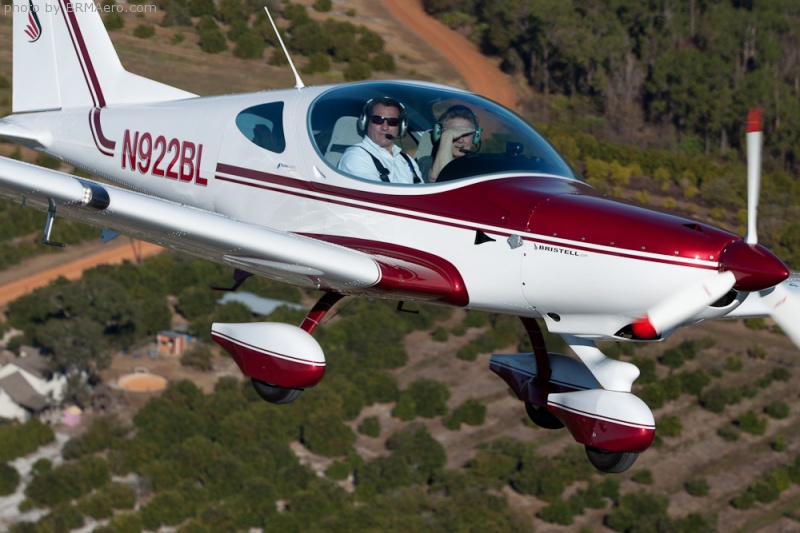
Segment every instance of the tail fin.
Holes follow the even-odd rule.
[[[89,0],[14,0],[13,37],[13,112],[41,111],[81,107],[103,107],[121,104],[147,103],[189,98],[197,95],[127,72],[122,66],[101,19],[97,4]]]

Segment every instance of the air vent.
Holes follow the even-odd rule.
[[[684,226],[694,231],[701,232],[703,231],[701,225],[697,223],[686,223],[688,224],[684,224]]]

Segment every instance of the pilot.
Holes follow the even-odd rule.
[[[423,174],[429,182],[435,182],[443,168],[453,160],[467,154],[477,151],[476,145],[480,143],[481,128],[478,123],[478,118],[471,109],[463,105],[454,105],[449,108],[440,116],[431,133],[433,142],[438,144],[435,150],[436,157],[426,156],[419,159],[419,166]]]
[[[389,97],[380,97],[367,101],[357,123],[359,132],[365,132],[362,141],[348,148],[343,155],[338,166],[341,170],[362,178],[393,183],[422,183],[420,170],[415,161],[401,150],[393,141],[405,136],[408,120],[404,106],[398,101]]]

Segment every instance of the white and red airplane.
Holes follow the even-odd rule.
[[[800,346],[800,282],[777,257],[757,243],[755,226],[759,176],[760,127],[755,116],[748,130],[750,171],[749,224],[746,238],[685,218],[668,215],[603,196],[583,181],[545,139],[515,113],[478,95],[441,85],[408,81],[379,81],[305,88],[298,75],[296,88],[216,97],[201,97],[125,71],[93,5],[75,0],[14,0],[13,114],[0,121],[0,135],[98,175],[118,185],[110,185],[4,158],[0,160],[0,194],[49,212],[42,240],[48,245],[55,212],[116,232],[235,267],[235,289],[252,273],[321,292],[321,298],[300,326],[279,323],[213,324],[213,338],[228,351],[265,400],[286,404],[322,379],[325,369],[324,352],[311,333],[329,308],[344,296],[367,296],[434,303],[520,316],[535,346],[532,354],[494,355],[490,367],[512,387],[534,422],[546,427],[567,427],[599,470],[618,473],[628,468],[653,441],[655,425],[651,410],[630,390],[640,371],[632,364],[607,358],[594,344],[599,340],[661,340],[679,327],[711,319],[771,315]],[[360,141],[367,118],[365,102],[384,95],[404,103],[402,145],[420,157],[432,151],[431,133],[441,112],[457,103],[473,110],[482,126],[480,148],[444,166],[437,183],[399,184],[361,179],[337,169],[343,149]],[[538,322],[565,339],[579,359],[547,352]]]

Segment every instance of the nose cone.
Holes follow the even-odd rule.
[[[730,271],[736,276],[736,283],[733,289],[745,291],[756,291],[763,290],[776,285],[788,278],[790,273],[786,265],[767,249],[760,245],[749,245],[742,240],[737,240],[728,244],[724,249],[720,258],[720,271]]]

